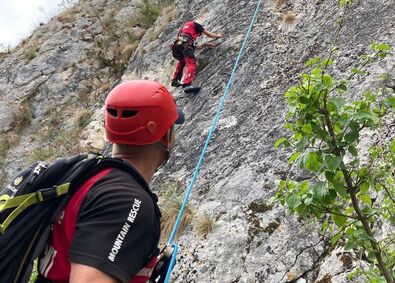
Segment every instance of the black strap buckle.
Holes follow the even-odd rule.
[[[56,190],[57,186],[55,184],[53,187],[42,189],[39,191],[41,194],[43,200],[41,201],[45,201],[58,197],[57,191]]]

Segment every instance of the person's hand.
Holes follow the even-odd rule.
[[[223,38],[223,35],[221,34],[217,34],[216,38]]]

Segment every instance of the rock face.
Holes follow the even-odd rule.
[[[182,246],[173,278],[175,282],[315,282],[350,282],[346,275],[356,265],[354,257],[340,249],[333,250],[319,234],[317,223],[302,221],[291,215],[283,207],[267,205],[268,200],[275,192],[275,180],[286,176],[290,172],[287,163],[288,153],[273,147],[274,142],[285,133],[282,127],[286,104],[282,94],[296,81],[307,60],[315,56],[328,54],[336,29],[333,24],[342,12],[336,0],[309,1],[269,1],[263,3],[202,167],[190,201],[193,219],[177,242]],[[168,49],[183,22],[196,19],[208,30],[224,34],[224,39],[218,40],[219,46],[214,49],[206,49],[198,54],[199,67],[195,84],[203,86],[200,94],[187,96],[177,89],[171,89],[179,105],[186,113],[186,123],[177,129],[177,145],[167,166],[158,173],[152,187],[162,196],[167,194],[163,184],[175,184],[177,194],[181,194],[189,182],[231,72],[257,1],[211,0],[190,1],[184,0],[175,1],[164,9],[151,29],[132,22],[138,17],[138,1],[83,1],[36,30],[33,35],[9,54],[2,55],[0,63],[0,133],[9,132],[22,116],[15,114],[22,106],[29,109],[32,115],[20,129],[19,142],[10,148],[6,157],[6,171],[9,177],[25,165],[39,149],[57,146],[66,154],[84,150],[77,141],[83,138],[82,145],[98,149],[101,145],[101,107],[106,94],[119,80],[142,78],[158,80],[168,86],[175,63]],[[332,72],[339,73],[358,60],[357,56],[367,51],[371,42],[380,41],[395,45],[395,2],[391,0],[357,1],[348,14],[338,44],[338,50]],[[395,58],[391,57],[369,67],[369,78],[355,86],[351,95],[357,95],[362,90],[377,87],[378,76],[383,73],[395,74]],[[202,214],[214,219],[212,231],[203,236],[197,234],[197,220]]]

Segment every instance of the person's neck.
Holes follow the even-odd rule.
[[[114,144],[112,156],[120,158],[125,161],[132,165],[142,176],[148,184],[149,184],[152,179],[155,172],[162,162],[163,155],[157,147],[152,146],[148,145],[144,146],[132,146],[116,145]]]

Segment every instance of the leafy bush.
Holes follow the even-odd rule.
[[[36,56],[37,58],[38,47],[31,47],[28,49],[27,50],[25,54],[25,58],[29,61],[35,58]]]
[[[149,0],[143,0],[142,4],[138,6],[140,15],[140,21],[141,25],[147,28],[152,26],[160,14],[160,5],[156,4]]]
[[[353,88],[358,80],[368,76],[367,67],[371,64],[391,55],[391,46],[383,43],[375,43],[371,46],[372,52],[361,56],[361,60],[355,67],[351,67],[337,78],[329,73],[335,48],[332,49],[328,57],[324,59],[318,57],[307,61],[306,66],[310,70],[301,75],[300,83],[290,88],[285,94],[289,107],[285,127],[290,133],[290,137],[282,137],[275,143],[275,147],[282,145],[294,149],[288,161],[302,169],[309,171],[311,175],[310,180],[298,181],[287,179],[278,181],[278,192],[272,200],[277,200],[303,217],[315,217],[322,220],[322,229],[326,235],[330,235],[333,244],[344,241],[346,250],[354,250],[370,268],[364,271],[362,263],[360,269],[370,282],[394,282],[395,250],[394,240],[395,234],[393,230],[379,235],[379,227],[384,223],[395,225],[395,140],[386,141],[382,140],[371,144],[367,153],[362,153],[359,145],[363,131],[367,129],[374,131],[381,127],[386,116],[392,115],[395,108],[394,90],[385,86],[376,90],[368,90],[360,94],[356,100],[350,101],[348,93],[354,92]],[[353,1],[347,0],[340,0],[345,12],[338,22],[339,26],[335,43],[344,24],[345,14]]]
[[[52,160],[55,156],[56,152],[54,148],[50,147],[46,147],[48,148],[37,148],[32,150],[27,160],[27,164],[31,164],[37,161],[43,161]]]
[[[279,190],[276,197],[282,204],[286,204],[291,210],[305,217],[313,216],[324,220],[322,229],[333,233],[332,241],[333,245],[341,239],[346,241],[345,250],[356,249],[363,253],[371,264],[372,271],[379,267],[379,272],[390,282],[391,275],[390,271],[394,264],[390,257],[394,255],[393,232],[380,240],[375,237],[374,224],[384,222],[395,223],[395,177],[392,172],[395,167],[395,140],[370,145],[367,163],[361,162],[361,154],[358,149],[361,133],[365,128],[373,130],[379,127],[383,117],[395,108],[395,98],[385,89],[365,92],[361,98],[350,102],[345,99],[345,95],[349,90],[350,80],[356,76],[363,77],[367,75],[363,68],[370,63],[390,55],[390,47],[385,44],[372,44],[373,54],[365,55],[359,67],[350,69],[347,79],[336,79],[326,72],[329,66],[333,63],[331,59],[313,58],[306,63],[307,67],[312,67],[311,71],[302,75],[300,84],[289,89],[285,95],[290,107],[286,116],[285,128],[292,132],[289,138],[283,137],[276,142],[275,148],[282,144],[295,149],[288,162],[310,171],[314,178],[300,182],[292,180],[279,180]],[[381,200],[379,204],[373,202],[379,196]]]

